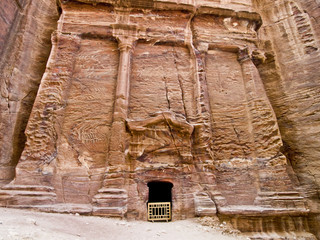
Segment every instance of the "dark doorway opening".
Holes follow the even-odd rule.
[[[171,190],[173,186],[173,184],[169,182],[165,182],[155,181],[154,182],[150,182],[147,184],[149,188],[149,199],[147,204],[148,210],[148,221],[171,221],[172,195]]]
[[[152,203],[153,202],[172,202],[172,191],[173,184],[169,182],[165,182],[155,181],[154,182],[150,182],[146,185],[149,187],[149,198],[148,202]]]

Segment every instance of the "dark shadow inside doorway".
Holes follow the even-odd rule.
[[[173,184],[169,182],[165,182],[155,181],[154,182],[150,182],[147,184],[149,188],[149,198],[148,202],[172,202],[172,194],[171,189],[172,191]]]

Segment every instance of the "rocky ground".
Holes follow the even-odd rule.
[[[81,216],[77,214],[65,214],[43,213],[27,210],[0,208],[0,240],[36,240],[40,239],[51,240],[55,239],[64,240],[83,239],[134,240],[169,239],[178,240],[182,239],[185,240],[212,240],[216,239],[223,240],[242,239],[235,230],[231,230],[226,223],[221,223],[214,219],[208,218],[184,220],[180,221],[153,223],[145,221],[130,221],[98,217],[86,216]]]

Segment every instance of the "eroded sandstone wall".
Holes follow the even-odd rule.
[[[25,143],[25,137],[24,132],[34,101],[42,75],[44,71],[51,47],[51,32],[56,29],[57,21],[59,15],[56,1],[47,0],[5,0],[0,2],[0,27],[0,54],[1,58],[0,65],[1,93],[0,100],[1,104],[0,113],[0,185],[7,183],[13,179],[15,172],[15,167],[19,159]]]
[[[273,44],[278,70],[278,76],[267,71],[265,66],[262,70],[266,89],[277,114],[279,124],[286,147],[286,151],[290,156],[293,165],[301,177],[300,181],[304,184],[311,186],[313,184],[319,185],[319,177],[317,172],[318,166],[319,152],[317,148],[319,139],[318,113],[319,107],[319,85],[318,81],[319,68],[319,28],[316,22],[319,4],[314,1],[277,1],[274,3],[267,3],[262,1],[258,1],[258,7],[266,24],[260,31],[260,38],[268,43],[268,39]],[[271,58],[267,64],[273,64]]]
[[[195,1],[191,0],[147,1],[78,0],[61,2],[62,10],[57,29],[52,36],[52,50],[25,133],[27,141],[17,167],[15,180],[1,189],[0,198],[2,206],[29,206],[48,211],[82,212],[88,214],[145,219],[147,214],[148,182],[165,181],[172,183],[173,219],[216,214],[229,220],[238,228],[257,237],[264,233],[294,236],[293,231],[313,240],[317,227],[317,194],[316,181],[310,177],[317,172],[317,90],[318,32],[312,28],[313,20],[302,10],[311,8],[309,4],[303,6],[293,1],[255,1],[255,9],[250,0],[229,0]],[[261,19],[256,9],[262,13],[263,25]],[[311,13],[316,17],[317,11]]]
[[[320,169],[320,154],[319,150],[320,140],[320,115],[319,111],[320,107],[320,89],[319,76],[320,72],[319,43],[320,32],[319,23],[319,1],[312,0],[304,1],[300,0],[290,1],[279,0],[274,2],[266,1],[255,1],[256,7],[261,14],[264,24],[259,32],[259,36],[262,41],[265,49],[270,54],[265,64],[260,65],[259,69],[262,76],[267,93],[276,113],[284,145],[283,151],[287,156],[307,196],[314,201],[310,204],[312,212],[319,214],[320,207],[319,203]],[[319,219],[314,222],[320,222]],[[314,228],[319,228],[319,225]]]

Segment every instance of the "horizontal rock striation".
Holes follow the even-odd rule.
[[[0,4],[0,64],[1,93],[0,98],[0,140],[1,144],[0,149],[0,185],[10,182],[14,178],[15,172],[15,167],[23,150],[26,139],[24,132],[42,76],[43,75],[51,47],[51,33],[56,28],[59,13],[55,2],[43,0],[3,0]]]
[[[316,230],[320,229],[319,222],[320,205],[319,200],[319,168],[320,164],[319,159],[319,132],[320,128],[319,121],[319,97],[320,86],[317,80],[319,77],[319,25],[316,20],[319,19],[319,2],[311,0],[305,1],[278,1],[274,2],[264,1],[255,1],[256,6],[261,15],[265,25],[259,30],[260,34],[261,44],[269,56],[264,64],[260,64],[259,68],[268,96],[277,116],[278,122],[284,145],[283,151],[286,155],[296,174],[299,182],[304,190],[304,194],[308,197],[310,209],[315,218],[311,220],[312,224]]]
[[[252,239],[316,239],[319,215],[316,195],[318,190],[317,155],[317,109],[316,65],[318,60],[318,32],[313,27],[312,18],[302,9],[307,8],[294,1],[274,1],[228,0],[198,1],[183,0],[149,1],[76,0],[60,2],[61,14],[56,30],[52,35],[52,49],[25,132],[26,142],[17,166],[15,179],[0,190],[0,202],[2,206],[17,207],[31,207],[45,211],[70,212],[135,219],[148,219],[147,203],[155,198],[171,200],[173,220],[197,216],[217,216],[228,221]],[[279,11],[271,13],[275,5]],[[170,182],[172,189],[164,188]],[[149,196],[157,191],[159,195]]]

